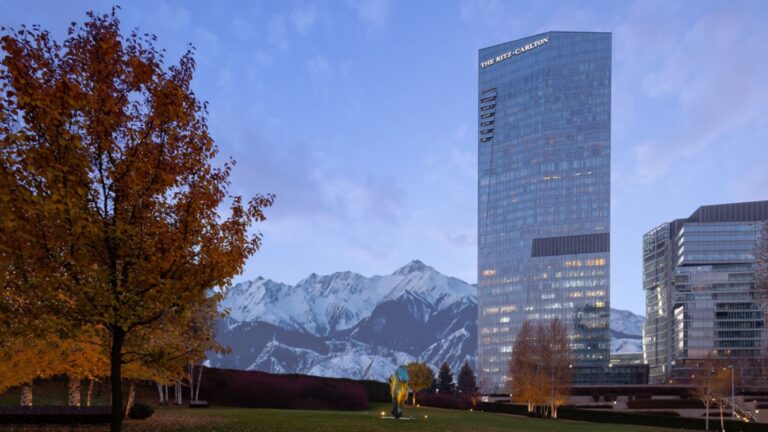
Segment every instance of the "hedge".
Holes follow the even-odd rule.
[[[448,395],[450,394],[430,393],[425,392],[417,394],[417,403],[421,405],[438,408],[454,409],[463,410],[468,410],[474,406],[471,398],[467,397]]]
[[[558,411],[558,419],[602,423],[629,424],[684,429],[694,429],[703,430],[705,426],[705,418],[676,417],[667,415],[655,415],[624,412],[596,411],[560,407]],[[500,404],[485,402],[480,402],[477,407],[482,411],[500,413],[523,415],[527,415],[527,409],[525,405],[509,404]],[[737,432],[763,432],[768,431],[768,425],[756,423],[746,423],[738,421],[728,420],[724,422],[727,430]]]
[[[280,375],[261,372],[212,369],[206,369],[203,374],[200,392],[212,405],[222,405],[255,408],[314,409],[345,410],[363,410],[368,408],[368,396],[364,386],[351,380],[342,380],[300,375]]]
[[[628,408],[633,409],[703,409],[705,408],[701,400],[691,399],[686,400],[672,399],[668,400],[662,399],[645,399],[639,400],[628,401],[627,404]]]
[[[35,406],[31,407],[15,406],[0,406],[0,424],[65,424],[69,425],[82,424],[105,424],[110,422],[111,414],[111,407],[107,406],[78,407],[60,406]]]

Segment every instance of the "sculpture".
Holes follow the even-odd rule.
[[[392,409],[391,413],[394,418],[399,419],[402,415],[402,408],[407,398],[408,392],[408,382],[409,378],[407,368],[401,365],[389,379],[390,385],[390,391],[392,399]]]

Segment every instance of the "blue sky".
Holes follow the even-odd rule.
[[[665,221],[690,215],[699,205],[768,198],[768,6],[768,2],[642,1],[565,2],[356,0],[352,1],[191,2],[158,0],[121,2],[123,27],[155,33],[170,58],[177,58],[190,42],[197,47],[198,70],[193,88],[210,103],[210,127],[222,153],[239,161],[232,181],[236,193],[274,192],[278,199],[260,228],[264,235],[263,249],[249,261],[240,281],[260,275],[293,284],[312,272],[356,271],[366,275],[389,273],[416,257],[442,272],[476,282],[476,115],[477,49],[548,30],[613,31],[612,236],[612,306],[643,313],[644,298],[641,286],[641,234]],[[71,21],[83,21],[86,10],[109,11],[111,1],[0,1],[0,25],[41,24],[60,38]]]

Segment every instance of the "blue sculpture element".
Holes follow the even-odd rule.
[[[392,409],[391,413],[394,418],[399,419],[402,415],[402,409],[408,394],[408,383],[409,377],[407,368],[401,365],[389,379],[390,385],[390,389],[392,400]]]

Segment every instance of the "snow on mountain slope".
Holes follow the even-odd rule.
[[[230,309],[230,318],[241,322],[257,320],[288,328],[321,336],[325,336],[337,331],[349,329],[369,315],[380,302],[399,298],[407,292],[420,296],[438,310],[466,297],[476,300],[475,288],[465,282],[443,275],[419,261],[415,260],[390,275],[367,278],[353,272],[340,272],[325,276],[313,274],[293,286],[288,285],[261,278],[232,286],[221,306]]]
[[[238,284],[229,289],[221,306],[231,313],[220,325],[219,342],[232,348],[232,353],[214,356],[208,360],[212,366],[283,373],[305,373],[317,375],[385,380],[398,365],[423,357],[436,367],[446,360],[456,371],[466,359],[474,364],[476,348],[476,288],[460,280],[443,275],[420,261],[413,261],[389,275],[368,277],[350,272],[340,272],[325,276],[313,274],[293,286],[261,278]]]
[[[222,306],[230,311],[230,315],[219,323],[219,342],[232,348],[232,353],[213,356],[207,360],[212,367],[257,370],[278,373],[297,373],[363,379],[385,380],[398,365],[415,360],[425,361],[436,369],[446,360],[456,373],[466,359],[474,366],[477,347],[477,299],[475,286],[445,275],[419,261],[413,261],[389,275],[367,277],[347,271],[324,276],[313,274],[293,286],[261,278],[235,285],[228,290]],[[642,317],[627,311],[611,309],[612,352],[641,352]]]
[[[611,343],[611,353],[633,353],[642,352],[642,339],[615,338],[612,338]]]
[[[625,310],[611,309],[610,327],[612,335],[611,346],[611,352],[620,353],[642,352],[642,337],[644,317]]]
[[[617,309],[611,309],[610,326],[611,330],[629,335],[642,336],[644,320],[644,317],[636,314],[630,311]]]

